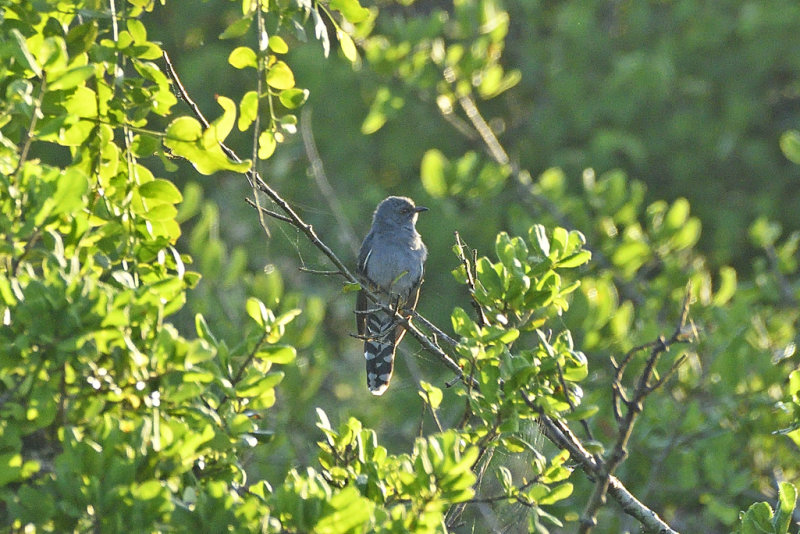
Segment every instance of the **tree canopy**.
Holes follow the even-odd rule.
[[[0,0],[0,377],[0,525],[10,532],[626,532],[797,532],[797,449],[800,444],[800,374],[797,352],[800,143],[800,7],[788,0],[741,3],[460,0],[434,2],[334,0]],[[390,194],[408,195],[430,208],[417,225],[430,252],[420,305],[409,323],[392,385],[379,399],[368,394],[353,310],[355,291],[368,288],[355,272],[355,254],[377,202]]]

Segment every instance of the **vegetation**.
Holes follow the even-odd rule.
[[[475,0],[441,2],[330,0],[194,1],[0,0],[0,265],[0,525],[9,532],[444,532],[574,531],[797,532],[797,449],[800,445],[800,373],[796,351],[800,286],[797,230],[796,192],[790,187],[800,174],[798,57],[800,10],[793,2],[577,2],[552,3]],[[406,194],[430,208],[418,226],[430,250],[426,280],[392,386],[382,398],[368,395],[354,321],[354,254],[375,204],[388,194]]]

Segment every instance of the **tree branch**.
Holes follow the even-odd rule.
[[[262,192],[268,196],[285,214],[281,218],[301,231],[313,245],[323,253],[339,271],[348,282],[355,284],[359,284],[367,297],[385,311],[394,316],[396,321],[404,326],[407,331],[430,353],[434,355],[456,374],[463,382],[467,380],[458,363],[431,339],[417,328],[397,310],[381,303],[379,299],[359,278],[354,275],[338,257],[319,237],[313,227],[301,218],[282,197],[279,193],[267,184],[255,169],[251,169],[247,174],[248,179]],[[207,128],[209,123],[198,106],[192,99],[181,82],[179,77],[166,51],[164,51],[163,56],[170,77],[176,85],[182,99],[186,101],[192,111],[201,123]],[[218,143],[224,152],[232,161],[241,162],[241,158],[233,150],[223,143]]]
[[[636,420],[643,409],[643,403],[646,397],[664,383],[667,378],[673,374],[684,358],[678,358],[665,377],[651,384],[660,357],[669,350],[673,344],[688,341],[684,333],[689,310],[690,288],[687,288],[682,307],[678,324],[670,338],[666,339],[662,336],[654,342],[647,344],[628,353],[623,361],[622,365],[618,366],[612,389],[614,397],[615,414],[622,416],[618,418],[619,427],[617,439],[607,459],[601,463],[594,489],[581,517],[579,533],[588,534],[597,524],[596,514],[605,503],[610,484],[610,477],[628,455],[628,445]],[[621,383],[622,376],[627,365],[632,360],[633,354],[648,347],[652,348],[630,400],[625,400],[623,387]],[[622,398],[626,409],[624,415],[620,414],[619,402]]]
[[[609,494],[617,500],[624,511],[639,521],[647,530],[668,534],[676,533],[658,515],[636,499],[613,474],[604,463],[595,459],[572,432],[567,425],[546,415],[524,391],[520,391],[523,401],[539,414],[543,433],[549,440],[562,449],[569,451],[571,457],[578,462],[588,477],[603,486],[602,495]],[[292,225],[301,231],[313,245],[323,253],[348,282],[360,285],[369,299],[390,314],[429,352],[441,360],[469,388],[477,388],[477,383],[472,376],[465,376],[459,365],[433,340],[419,330],[397,310],[381,303],[375,294],[352,273],[338,257],[319,237],[312,226],[304,221],[279,194],[265,182],[256,170],[252,169],[247,174],[248,179],[280,208],[285,215],[268,213],[272,216]],[[487,146],[492,157],[500,164],[511,164],[510,160],[491,129],[482,117],[471,98],[463,97],[458,101]],[[198,107],[186,92],[166,52],[164,58],[168,72],[179,92],[200,122],[207,128],[209,124]],[[434,333],[455,347],[456,342],[415,311],[413,317],[426,325]],[[671,339],[661,344],[665,348],[653,351],[658,355],[665,351],[669,344],[677,341],[676,336],[682,333],[686,317],[684,312],[680,325]],[[646,391],[639,402],[663,382],[651,386],[648,382],[655,365],[654,361],[649,367],[648,379],[643,381]],[[237,162],[242,161],[235,152],[224,144],[220,143],[221,148],[230,159]],[[627,438],[617,440],[623,451]]]

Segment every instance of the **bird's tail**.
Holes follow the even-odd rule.
[[[393,373],[395,350],[397,345],[396,332],[396,325],[393,317],[382,311],[377,311],[368,315],[366,321],[366,339],[364,349],[366,363],[367,385],[370,392],[374,395],[382,395],[388,387]]]

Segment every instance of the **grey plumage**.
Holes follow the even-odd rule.
[[[408,317],[417,304],[427,250],[415,228],[418,214],[428,209],[416,206],[410,198],[393,196],[387,198],[378,205],[373,215],[372,227],[361,245],[358,260],[358,270],[370,288],[380,299],[381,303],[399,311]],[[371,394],[380,395],[385,392],[393,373],[395,351],[405,332],[405,328],[390,314],[368,300],[364,292],[360,291],[357,298],[357,323],[359,335],[365,338],[364,351],[366,360],[367,384]]]

